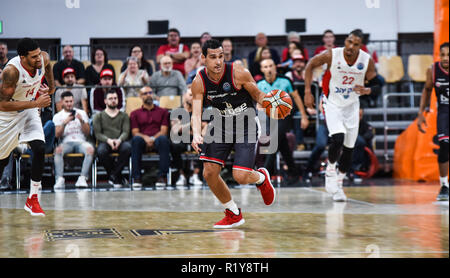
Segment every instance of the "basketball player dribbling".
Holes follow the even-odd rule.
[[[35,40],[28,38],[19,40],[17,47],[18,56],[10,60],[4,69],[1,76],[0,93],[0,173],[2,173],[4,168],[8,162],[8,158],[13,149],[17,147],[19,143],[26,143],[30,146],[33,153],[31,174],[30,193],[24,208],[33,216],[46,216],[40,205],[38,199],[38,194],[41,187],[42,174],[44,169],[45,139],[39,112],[40,108],[46,107],[51,104],[51,99],[49,95],[53,93],[55,89],[54,80],[49,55],[45,52],[41,51],[38,44]],[[48,86],[41,83],[45,77]]]
[[[381,84],[376,75],[374,63],[369,54],[360,49],[364,34],[358,30],[353,30],[346,39],[344,47],[336,48],[325,51],[311,59],[306,66],[305,75],[305,105],[310,108],[314,108],[314,98],[311,93],[311,85],[313,69],[327,63],[327,70],[324,75],[322,85],[324,94],[323,101],[323,110],[331,142],[328,151],[328,164],[326,170],[325,187],[328,193],[332,193],[334,201],[346,201],[347,199],[342,187],[344,177],[351,167],[353,150],[358,135],[359,121],[359,111],[360,105],[359,96],[370,94],[373,90],[381,90]],[[368,88],[364,87],[366,79],[368,83]],[[337,171],[336,161],[339,165]]]
[[[253,169],[256,151],[256,141],[245,140],[242,144],[237,138],[236,121],[247,109],[255,109],[255,102],[262,104],[265,94],[258,89],[254,80],[249,71],[239,65],[225,63],[223,49],[221,43],[216,40],[207,40],[202,49],[202,59],[205,59],[205,68],[197,74],[192,84],[193,104],[192,122],[193,136],[192,146],[199,154],[204,166],[203,175],[212,192],[223,205],[225,209],[225,217],[214,225],[214,228],[230,228],[239,226],[245,223],[240,209],[233,200],[229,189],[219,174],[233,148],[235,152],[232,172],[234,180],[240,184],[255,184],[260,191],[265,204],[270,206],[274,202],[276,193],[271,182],[269,174],[265,168]],[[211,103],[213,109],[218,109],[220,113],[219,120],[223,122],[228,118],[233,120],[234,128],[224,128],[218,131],[213,127],[215,132],[219,132],[224,138],[226,134],[232,134],[233,142],[218,142],[204,143],[201,133],[201,126],[203,107],[206,102]],[[250,125],[256,126],[256,119],[249,118],[243,133],[247,139],[254,135]]]

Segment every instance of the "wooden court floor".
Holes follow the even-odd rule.
[[[322,186],[277,188],[277,202],[270,207],[264,206],[258,190],[253,186],[244,186],[231,189],[234,199],[243,212],[246,223],[237,229],[216,230],[211,227],[224,216],[222,206],[207,188],[196,189],[150,190],[133,191],[128,189],[81,190],[43,191],[39,199],[47,217],[31,217],[23,208],[27,194],[23,192],[0,193],[0,258],[64,258],[69,257],[96,258],[111,257],[132,258],[136,257],[153,258],[363,258],[371,257],[390,258],[449,258],[449,202],[435,202],[439,187],[437,183],[418,183],[406,181],[374,180],[363,185],[344,188],[350,201],[343,203],[334,203]]]

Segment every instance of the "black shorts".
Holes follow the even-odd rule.
[[[445,140],[448,141],[449,139],[449,116],[448,109],[444,110],[438,110],[437,117],[437,130],[438,140],[441,141]]]
[[[201,147],[201,153],[199,159],[205,162],[210,162],[218,164],[223,167],[225,166],[225,162],[234,147],[234,158],[233,169],[236,169],[246,171],[253,171],[255,161],[256,147],[256,143],[214,143],[204,144]]]

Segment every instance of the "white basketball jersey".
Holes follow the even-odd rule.
[[[330,69],[325,74],[323,80],[323,90],[327,99],[327,103],[331,103],[337,106],[342,107],[347,106],[359,101],[359,95],[353,91],[354,85],[359,85],[364,86],[366,72],[367,70],[370,58],[369,54],[359,49],[359,54],[355,63],[351,66],[348,65],[344,57],[344,48],[332,48],[332,63]]]
[[[9,61],[7,65],[12,65],[18,69],[19,73],[19,78],[16,84],[15,92],[11,99],[13,101],[30,101],[34,100],[39,89],[42,81],[44,77],[45,71],[44,60],[42,56],[41,57],[42,63],[42,67],[33,73],[28,72],[22,65],[18,55]]]

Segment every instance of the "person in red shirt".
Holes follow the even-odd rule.
[[[173,69],[181,72],[184,77],[185,75],[185,71],[184,64],[185,60],[190,57],[190,51],[188,46],[180,43],[180,33],[176,28],[171,28],[168,32],[168,36],[167,38],[168,44],[160,46],[157,52],[156,57],[156,61],[159,65],[160,60],[163,56],[167,55],[171,57],[173,61]]]
[[[335,48],[336,47],[335,42],[335,36],[332,30],[328,29],[324,31],[322,40],[324,44],[323,45],[316,48],[314,53],[314,57],[315,56],[329,49]]]
[[[281,61],[284,62],[290,59],[290,47],[291,43],[294,43],[298,45],[298,47],[296,47],[302,51],[302,55],[304,56],[306,60],[309,60],[309,55],[308,50],[302,45],[300,35],[296,32],[294,31],[290,31],[287,36],[288,46],[283,49],[282,53],[282,57]]]

